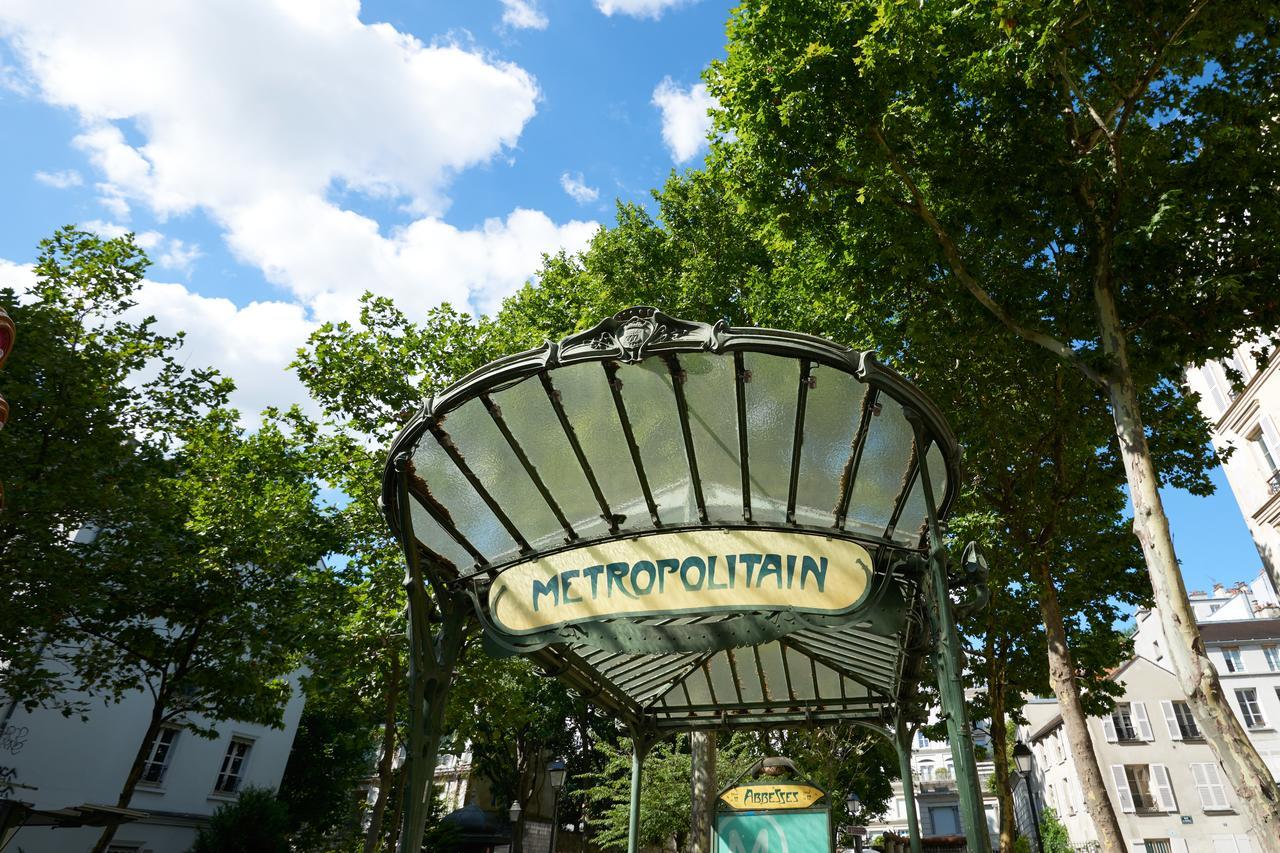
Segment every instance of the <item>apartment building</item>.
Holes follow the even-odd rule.
[[[1211,425],[1211,440],[1223,461],[1225,474],[1268,572],[1274,583],[1280,576],[1280,358],[1260,359],[1261,344],[1239,346],[1230,359],[1187,369],[1185,379],[1189,388],[1198,393],[1202,412]]]
[[[173,726],[165,726],[148,746],[146,765],[129,807],[135,819],[121,824],[109,849],[110,853],[185,853],[193,844],[198,830],[220,806],[233,802],[247,786],[278,789],[305,701],[296,675],[291,678],[293,693],[284,711],[282,728],[233,721],[201,723],[217,731],[212,740]],[[31,712],[0,701],[5,720],[0,729],[0,807],[38,810],[33,822],[63,813],[73,816],[79,811],[97,815],[114,805],[150,719],[151,695],[138,690],[117,702],[91,707],[87,721],[41,707]],[[102,829],[93,827],[71,828],[28,825],[17,830],[5,849],[30,853],[62,853],[91,850]]]
[[[1136,656],[1111,675],[1123,690],[1113,713],[1088,723],[1108,794],[1120,820],[1122,833],[1137,853],[1249,853],[1260,848],[1195,721],[1164,655],[1165,639],[1154,612],[1139,611],[1134,639]],[[1280,771],[1280,609],[1267,573],[1249,583],[1189,594],[1207,651],[1219,671],[1229,701],[1274,774]],[[1034,702],[1023,711],[1030,723],[1021,734],[1035,755],[1032,787],[1040,805],[1055,809],[1075,844],[1083,846],[1096,841],[1094,826],[1085,809],[1082,788],[1055,703]]]

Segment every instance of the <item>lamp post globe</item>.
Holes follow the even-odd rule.
[[[1013,750],[1013,756],[1018,772],[1024,776],[1031,771],[1033,756],[1032,750],[1022,741],[1018,741]]]
[[[558,790],[563,787],[566,779],[567,772],[566,763],[562,760],[557,758],[548,763],[547,770],[550,784],[553,789]]]

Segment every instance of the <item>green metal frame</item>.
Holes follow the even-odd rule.
[[[485,365],[430,400],[394,441],[384,479],[383,506],[389,523],[405,550],[410,646],[410,729],[400,850],[416,852],[420,846],[449,686],[467,626],[474,617],[485,630],[485,641],[524,655],[624,721],[634,734],[630,851],[637,850],[639,790],[644,757],[655,741],[673,732],[710,728],[765,728],[851,721],[875,726],[894,742],[910,790],[910,743],[904,739],[906,716],[916,712],[921,660],[931,652],[955,762],[965,830],[972,850],[987,851],[988,837],[964,702],[960,640],[953,614],[952,592],[965,593],[964,608],[982,606],[984,578],[967,551],[963,572],[949,573],[940,523],[954,501],[959,477],[959,448],[941,412],[917,388],[874,358],[808,335],[775,330],[689,323],[644,307],[625,310],[588,331]],[[486,585],[504,569],[550,549],[535,550],[456,447],[443,424],[446,414],[477,398],[563,531],[565,549],[586,542],[556,501],[490,395],[528,378],[541,386],[608,527],[607,539],[687,529],[770,529],[811,532],[862,543],[874,555],[873,613],[894,600],[902,630],[850,631],[796,612],[781,615],[795,622],[780,639],[763,635],[735,649],[654,657],[571,643],[566,636],[522,649],[493,629],[484,597]],[[742,523],[710,523],[689,420],[680,354],[706,352],[732,357],[742,483]],[[743,360],[748,352],[788,357],[800,362],[785,523],[759,523],[753,518],[744,385],[751,379]],[[696,524],[676,524],[664,519],[651,491],[642,457],[617,380],[618,363],[661,357],[675,389],[674,402],[698,516]],[[812,370],[819,365],[851,374],[866,385],[829,528],[796,521],[797,491]],[[652,528],[629,529],[611,507],[554,386],[553,368],[585,362],[599,362],[609,381],[613,403],[627,448],[622,458],[634,467]],[[879,537],[844,527],[872,421],[885,399],[901,404],[914,433],[911,458],[886,528]],[[410,453],[420,441],[436,441],[519,549],[514,556],[495,560],[467,538],[413,467]],[[709,668],[713,655],[723,655],[735,683],[754,666],[763,685],[762,641],[774,642],[786,674],[786,695],[763,702],[717,696]],[[815,707],[792,694],[788,660],[795,654],[808,659],[812,689],[818,696],[819,666],[836,676],[840,695],[823,695]],[[411,508],[417,506],[474,562],[457,566],[415,537]],[[917,542],[908,546],[893,534],[917,479],[922,487],[927,519]],[[948,474],[944,493],[937,495],[925,457],[932,445],[939,449]],[[702,674],[710,704],[695,704],[684,682]],[[728,630],[710,614],[690,620],[694,630]],[[664,711],[667,696],[680,687],[687,701]],[[636,632],[650,631],[661,619],[632,619]],[[918,848],[918,821],[909,818],[912,833]]]

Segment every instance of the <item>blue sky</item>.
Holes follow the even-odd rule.
[[[364,289],[387,293],[413,315],[445,300],[487,310],[535,273],[541,253],[580,248],[599,224],[612,222],[614,199],[645,202],[671,171],[701,163],[708,105],[698,74],[724,51],[724,25],[731,3],[720,0],[368,0],[228,0],[195,4],[142,0],[6,0],[0,20],[0,280],[22,286],[39,239],[70,221],[110,234],[134,230],[157,262],[139,305],[167,330],[186,329],[191,364],[216,363],[240,384],[236,402],[246,412],[301,399],[301,390],[283,366],[318,322],[348,318]],[[1190,586],[1248,578],[1259,562],[1225,483],[1212,499],[1170,494],[1167,501]]]

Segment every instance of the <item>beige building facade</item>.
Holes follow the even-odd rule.
[[[1250,853],[1263,850],[1222,774],[1217,760],[1201,734],[1165,657],[1165,640],[1155,613],[1139,610],[1134,640],[1136,656],[1111,676],[1122,689],[1114,714],[1087,721],[1107,792],[1120,820],[1123,835],[1136,853]],[[1208,654],[1218,671],[1229,702],[1272,772],[1280,776],[1280,607],[1269,577],[1265,572],[1251,582],[1189,595]],[[1029,723],[1020,734],[1034,752],[1033,786],[1038,802],[1055,810],[1077,846],[1098,840],[1085,806],[1080,778],[1068,747],[1056,703],[1036,701],[1024,710]]]

